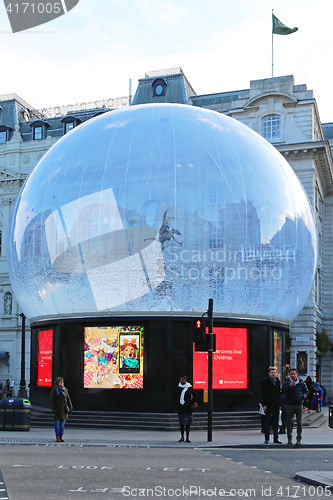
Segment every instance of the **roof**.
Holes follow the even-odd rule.
[[[111,110],[104,108],[94,109],[82,111],[75,112],[71,112],[66,115],[49,118],[46,120],[41,120],[48,124],[47,133],[46,135],[54,138],[58,138],[64,135],[64,126],[63,121],[66,116],[76,118],[80,122],[84,122],[92,118],[97,114],[106,112]],[[20,122],[20,130],[23,141],[29,141],[33,140],[33,128],[31,125],[37,120],[29,120],[31,121]]]
[[[174,68],[179,71],[176,73],[171,73],[171,70],[156,71],[147,73],[145,78],[139,79],[139,84],[132,102],[132,105],[156,103],[172,103],[187,104],[191,101],[191,97],[195,95],[195,91],[186,77],[181,68]],[[157,79],[162,79],[166,84],[165,95],[154,96],[153,89],[153,84]]]

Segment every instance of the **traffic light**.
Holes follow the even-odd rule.
[[[211,334],[206,333],[208,322],[206,318],[195,319],[193,334],[193,341],[195,345],[195,352],[206,352],[212,349],[215,353],[216,349],[216,334]]]
[[[200,319],[196,319],[194,327],[193,337],[193,341],[195,344],[195,351],[207,351],[208,349],[208,336],[206,333],[206,321],[202,318],[198,318]]]

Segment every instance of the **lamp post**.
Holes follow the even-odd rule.
[[[208,340],[209,344],[208,351],[208,426],[207,441],[210,442],[212,441],[212,426],[213,404],[213,356],[214,346],[213,323],[213,299],[209,299],[208,317],[209,325]]]
[[[21,347],[21,373],[20,388],[18,392],[18,396],[21,398],[27,399],[27,393],[25,375],[25,320],[26,318],[23,312],[18,315],[22,318],[22,326]]]

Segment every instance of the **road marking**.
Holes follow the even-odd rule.
[[[13,467],[31,467],[31,465],[27,465],[13,464]]]

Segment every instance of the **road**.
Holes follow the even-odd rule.
[[[164,448],[117,447],[107,446],[36,445],[0,445],[0,468],[5,484],[0,486],[0,500],[7,497],[11,500],[75,500],[137,498],[219,498],[223,497],[244,498],[294,498],[309,499],[333,496],[333,492],[320,489],[299,482],[294,479],[295,473],[304,470],[326,470],[333,471],[332,449],[278,449],[228,449]]]

